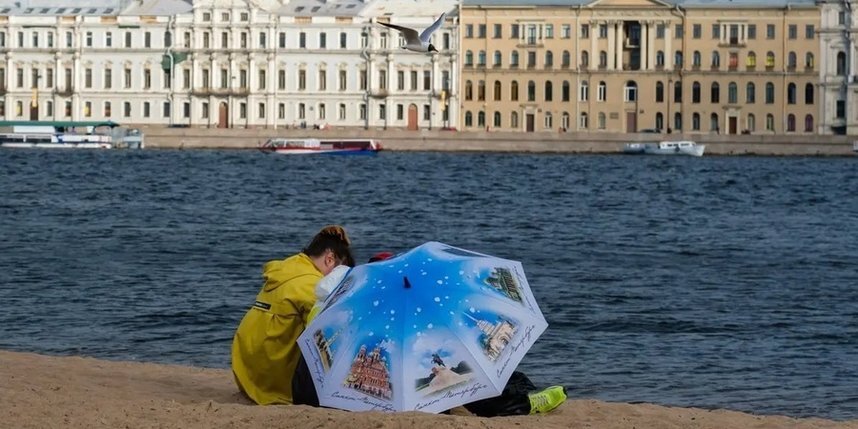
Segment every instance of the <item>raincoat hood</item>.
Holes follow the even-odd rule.
[[[289,282],[294,281],[302,277],[309,276],[317,279],[323,275],[306,254],[302,253],[283,260],[275,260],[265,263],[263,267],[263,272],[264,284],[262,290],[264,292],[271,292]]]

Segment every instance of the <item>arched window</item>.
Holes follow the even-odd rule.
[[[479,111],[478,114],[478,126],[482,128],[485,127],[486,120],[486,116],[484,111]]]
[[[545,84],[544,93],[544,100],[548,102],[553,101],[553,86],[551,81],[546,81]]]
[[[755,52],[751,51],[747,54],[747,57],[746,64],[748,68],[753,69],[756,65],[756,56]]]
[[[512,81],[511,83],[510,94],[511,98],[509,99],[512,101],[518,101],[519,97],[518,92],[519,94],[519,89],[518,82],[516,81]]]
[[[753,114],[748,114],[747,119],[746,130],[749,132],[754,132],[755,130],[755,115]]]
[[[678,102],[676,103],[682,102],[682,82],[678,81],[674,83],[674,102]]]
[[[701,97],[701,86],[699,82],[695,81],[692,85],[692,103],[700,103]]]
[[[599,56],[599,67],[602,68],[606,68],[607,66],[607,52],[605,51],[600,51]]]
[[[563,81],[561,95],[562,101],[566,102],[570,101],[570,96],[571,98],[570,91],[571,93],[570,85],[569,81]]]
[[[676,66],[682,66],[683,64],[683,55],[681,51],[677,50],[676,52],[675,50],[674,61]]]
[[[692,62],[692,66],[700,68],[702,61],[701,54],[698,50],[693,52]]]
[[[545,56],[545,68],[549,68],[553,67],[553,55],[552,51],[548,50],[550,51],[546,51]]]
[[[579,102],[580,101],[588,101],[589,99],[589,86],[588,81],[584,80],[586,81],[581,81],[580,86]]]
[[[713,51],[712,53],[711,60],[711,64],[712,68],[716,69],[720,67],[720,55],[718,51]]]
[[[807,52],[806,54],[805,61],[805,68],[811,70],[813,69],[814,65],[814,56],[811,52]]]
[[[766,104],[774,104],[775,100],[775,91],[774,84],[770,82],[766,82],[765,92]]]
[[[465,100],[472,100],[473,98],[473,86],[472,81],[468,80],[465,85]]]
[[[568,130],[570,125],[570,116],[568,112],[563,112],[561,118],[561,126],[564,132]]]
[[[485,66],[486,64],[486,53],[484,50],[480,50],[478,56],[478,65],[481,66]]]
[[[601,101],[602,102],[606,101],[606,97],[607,89],[606,83],[604,81],[600,81],[597,88],[597,101]]]
[[[701,130],[700,129],[700,117],[699,113],[695,112],[692,115],[692,130],[697,131]]]
[[[775,127],[774,126],[775,122],[774,121],[774,116],[771,114],[767,114],[766,117],[766,130],[769,131],[774,131]]]
[[[814,104],[814,85],[811,83],[807,83],[805,87],[805,104],[809,105]]]
[[[718,83],[714,81],[711,85],[710,92],[710,102],[713,103],[720,103],[720,87]]]
[[[660,82],[656,82],[655,93],[655,102],[660,103],[664,102],[664,87],[663,83],[659,81]]]
[[[479,101],[485,101],[486,97],[486,86],[485,81],[481,80],[478,83],[478,97],[477,97]]]
[[[531,80],[531,81],[528,82],[527,89],[527,100],[530,101],[535,101],[536,99],[536,87],[535,82]]]
[[[660,50],[656,52],[656,61],[655,65],[658,67],[663,67],[665,64],[664,52]]]
[[[796,119],[794,114],[788,114],[787,119],[787,132],[795,132],[796,130]]]
[[[563,50],[561,62],[562,62],[562,67],[566,68],[570,67],[571,60],[571,56],[569,50]],[[588,58],[587,51],[582,51],[582,67],[586,68],[588,62]]]
[[[660,130],[664,129],[664,120],[663,115],[661,112],[657,112],[655,118],[655,129]]]
[[[517,51],[512,51],[510,59],[510,66],[514,68],[519,66],[519,55]]]
[[[795,52],[791,51],[788,54],[788,68],[793,69],[797,68],[797,57]]]
[[[545,112],[544,117],[544,128],[548,129],[552,129],[553,127],[553,117],[551,113],[552,112]]]
[[[493,126],[496,128],[501,128],[502,126],[501,121],[502,121],[501,117],[501,113],[496,111],[493,115]]]
[[[766,55],[766,67],[769,68],[773,68],[775,64],[775,55],[772,51],[768,51]]]
[[[678,132],[682,130],[682,114],[678,112],[677,111],[674,115],[674,123],[673,130],[677,131]]]
[[[846,75],[846,56],[845,52],[841,51],[837,53],[836,62],[836,74],[842,76]]]
[[[624,101],[629,102],[635,102],[637,99],[637,85],[635,81],[627,81],[624,88]]]
[[[589,124],[588,115],[586,112],[581,112],[579,118],[579,129],[584,129],[584,130],[588,129]]]
[[[713,132],[719,133],[720,131],[718,115],[719,114],[713,113],[710,116],[710,131],[715,131]]]
[[[493,65],[496,66],[501,66],[502,64],[502,55],[500,51],[495,51],[493,55],[494,56]]]
[[[813,132],[813,127],[814,129],[813,122],[813,116],[809,114],[808,113],[805,117],[804,126],[804,131],[807,132]]]
[[[502,85],[500,81],[496,80],[494,83],[493,98],[496,101],[501,101],[502,99]]]
[[[796,104],[797,100],[797,88],[795,84],[793,83],[789,83],[787,89],[787,103],[790,104]]]
[[[606,129],[606,116],[604,112],[600,112],[598,115],[598,128],[602,130]]]
[[[738,87],[736,83],[731,81],[728,85],[728,103],[731,104],[738,104]]]
[[[473,53],[471,50],[467,50],[465,56],[465,66],[472,66],[473,64]]]
[[[473,119],[472,114],[470,111],[466,111],[465,116],[465,126],[467,127],[471,127],[473,124]]]
[[[752,82],[748,82],[746,86],[746,103],[750,104],[754,104],[755,102],[755,84]]]
[[[513,129],[518,129],[519,127],[518,114],[517,112],[512,112],[510,116],[510,127]]]

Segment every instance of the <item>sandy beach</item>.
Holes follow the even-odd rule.
[[[485,419],[471,416],[463,409],[455,409],[453,415],[431,415],[416,412],[393,414],[371,412],[357,413],[300,406],[252,406],[238,394],[228,370],[132,362],[117,362],[78,357],[59,357],[0,351],[0,426],[7,428],[294,428],[299,429],[336,427],[383,429],[387,428],[436,429],[440,427],[461,429],[476,428],[510,429],[524,427],[537,427],[543,429],[567,428],[636,429],[676,428],[853,428],[858,429],[858,420],[839,422],[820,419],[797,419],[779,416],[760,416],[731,411],[665,407],[656,405],[612,403],[590,400],[570,400],[552,413],[545,415]]]

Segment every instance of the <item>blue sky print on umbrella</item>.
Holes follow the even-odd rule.
[[[392,384],[390,380],[390,354],[386,347],[385,342],[377,342],[369,347],[367,343],[372,344],[372,340],[363,343],[355,356],[348,374],[344,382],[344,386],[354,389],[380,399],[391,400],[393,393]]]
[[[511,341],[516,332],[517,328],[510,320],[500,316],[483,312],[479,313],[471,310],[471,314],[465,313],[469,326],[479,329],[481,333],[479,336],[480,347],[488,358],[492,361],[497,361],[505,348]]]
[[[345,293],[349,292],[354,283],[354,276],[347,274],[340,284],[334,289],[326,299],[325,305],[323,309],[326,309],[334,305]]]

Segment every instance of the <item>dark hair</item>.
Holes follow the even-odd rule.
[[[338,225],[330,225],[323,228],[315,235],[311,241],[302,251],[302,252],[311,257],[317,257],[322,255],[325,251],[330,250],[336,258],[340,260],[346,265],[352,267],[356,264],[350,248],[350,241],[344,228]]]

